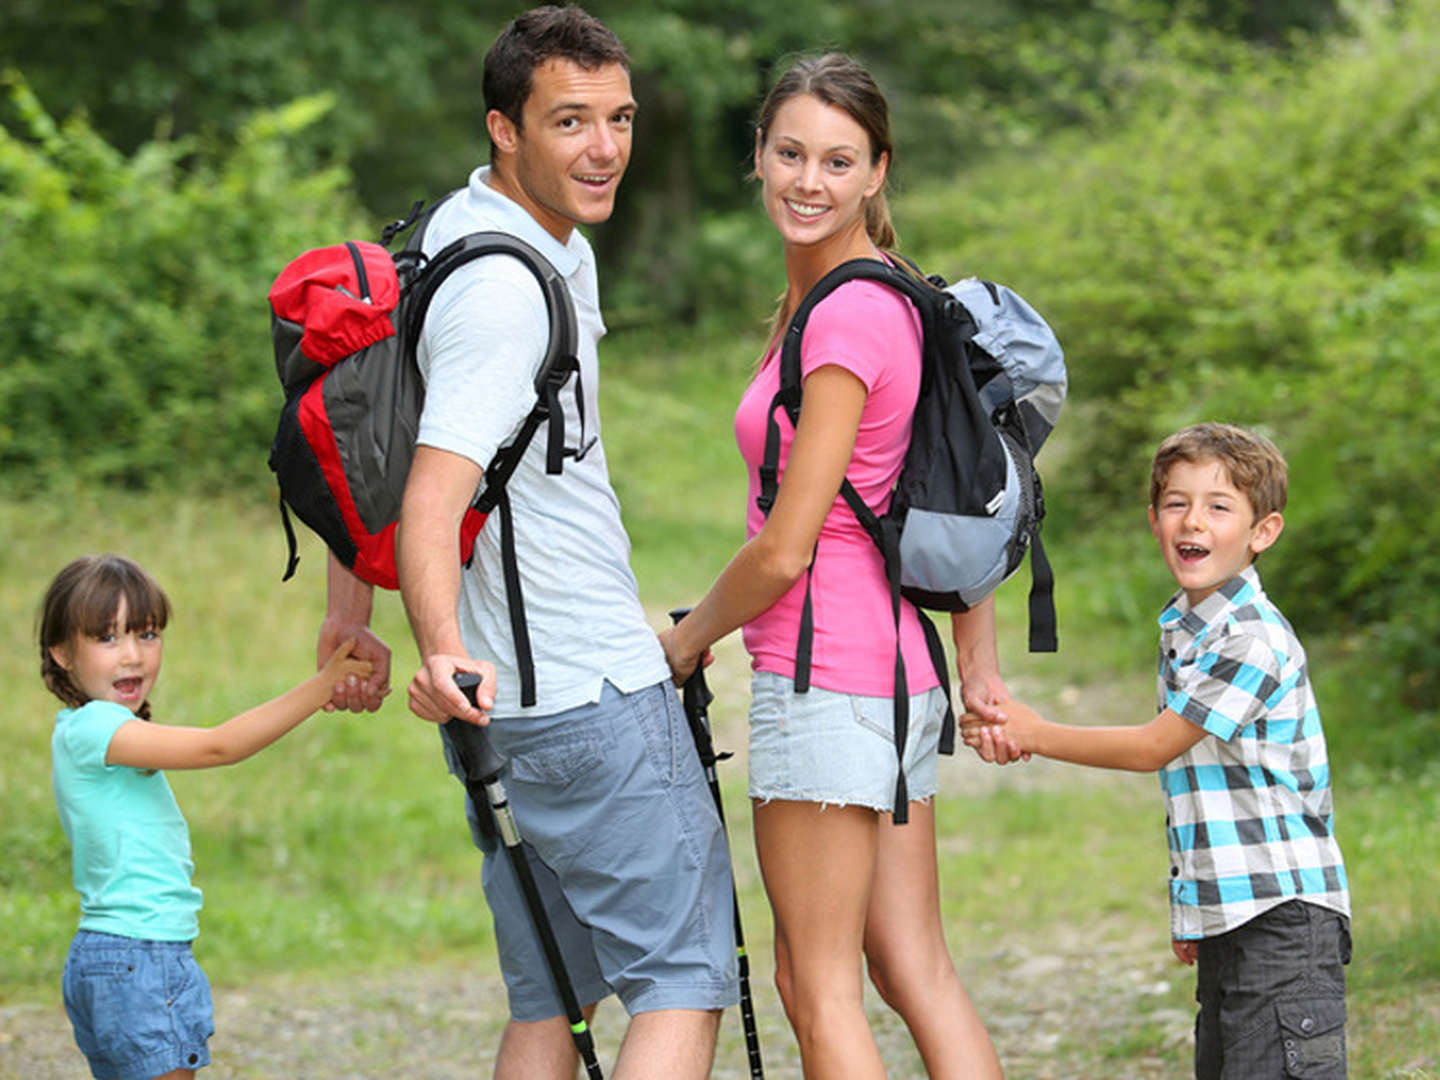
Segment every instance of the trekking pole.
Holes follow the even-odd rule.
[[[507,761],[492,745],[485,728],[452,717],[442,726],[446,739],[459,758],[464,772],[464,784],[479,814],[487,803],[523,893],[570,1027],[571,1035],[590,1080],[603,1080],[590,1029],[582,1013],[524,850],[500,775]],[[480,676],[467,672],[457,672],[454,677],[462,693],[474,706]]]
[[[714,698],[705,679],[703,665],[699,663],[683,685],[682,696],[684,710],[728,845],[728,835],[715,762],[731,757],[731,753],[717,754],[714,748],[708,716],[708,707]],[[740,1008],[752,1080],[762,1080],[764,1074],[749,976],[749,961],[744,941],[738,893],[732,882],[733,918],[740,988]],[[678,623],[689,612],[690,608],[676,608],[669,613],[674,623]]]

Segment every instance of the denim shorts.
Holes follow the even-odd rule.
[[[791,678],[768,671],[752,672],[749,751],[749,794],[752,799],[805,801],[839,805],[859,805],[891,813],[898,771],[894,737],[894,699],[841,693],[812,686],[805,694],[796,694]],[[908,729],[904,761],[910,800],[929,799],[936,793],[938,743],[945,710],[944,692],[939,686],[910,697]]]
[[[145,1080],[178,1069],[197,1069],[210,1063],[207,1041],[214,1034],[212,1001],[208,979],[191,954],[190,942],[149,941],[80,929],[72,941],[63,974],[63,997],[77,1043],[97,1080]]]
[[[738,969],[733,927],[732,881],[727,841],[675,689],[668,681],[628,695],[605,683],[600,701],[546,717],[496,718],[486,729],[494,747],[509,761],[500,778],[578,1001],[584,1006],[615,992],[629,1013],[669,1009],[718,1010],[738,1002]],[[564,1013],[508,851],[495,839],[490,806],[475,807],[467,794],[466,809],[475,841],[485,854],[481,879],[494,921],[498,951],[513,1020],[534,1022]],[[452,772],[461,775],[449,745],[445,745]]]
[[[1342,1080],[1346,1075],[1345,1012],[1345,966],[1352,956],[1348,919],[1336,911],[1294,899],[1272,908],[1234,930],[1199,942],[1195,1074],[1199,1080],[1245,1080],[1252,1077],[1292,1077],[1301,1080]]]

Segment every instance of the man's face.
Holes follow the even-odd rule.
[[[526,208],[542,227],[564,243],[576,224],[594,224],[607,220],[613,211],[616,192],[630,157],[632,124],[636,108],[625,67],[610,63],[590,71],[567,59],[545,61],[533,72],[532,91],[522,110],[522,123],[519,128],[495,110],[486,116],[493,142],[504,158],[500,176],[491,178],[499,190]]]

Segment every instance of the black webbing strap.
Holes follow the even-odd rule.
[[[1032,577],[1032,585],[1028,600],[1030,625],[1029,634],[1029,652],[1056,652],[1058,647],[1056,612],[1053,599],[1054,583],[1053,571],[1044,549],[1038,525],[1032,536],[1029,555]]]
[[[520,575],[518,569],[513,523],[507,493],[502,485],[495,500],[495,508],[500,518],[502,567],[507,604],[521,685],[521,706],[528,707],[536,705],[536,684],[532,650],[525,615]]]
[[[297,538],[283,496],[279,501],[282,523],[286,537],[288,548],[287,566],[282,578],[282,582],[290,580],[296,571],[299,561]]]
[[[817,537],[806,572],[806,587],[802,608],[793,682],[795,693],[806,693],[810,688],[810,680],[812,660],[814,619],[813,615],[812,592],[813,570],[819,542]]]
[[[942,723],[939,746],[939,754],[953,755],[955,751],[956,719],[951,698],[951,690],[946,657],[936,625],[921,608],[916,605],[915,610],[924,632],[928,651],[944,695],[945,713]]]

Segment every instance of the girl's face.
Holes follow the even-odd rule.
[[[158,677],[161,662],[162,642],[160,630],[152,628],[127,631],[127,603],[122,595],[109,630],[99,637],[77,634],[67,644],[51,647],[51,655],[67,672],[78,690],[89,700],[111,701],[137,712],[147,699]]]
[[[865,129],[843,109],[826,104],[811,94],[799,94],[781,104],[763,142],[757,132],[755,168],[761,180],[765,208],[787,245],[814,245],[838,236],[849,236],[856,230],[864,231],[864,201],[882,190],[888,165],[887,155],[872,163],[871,143]]]

